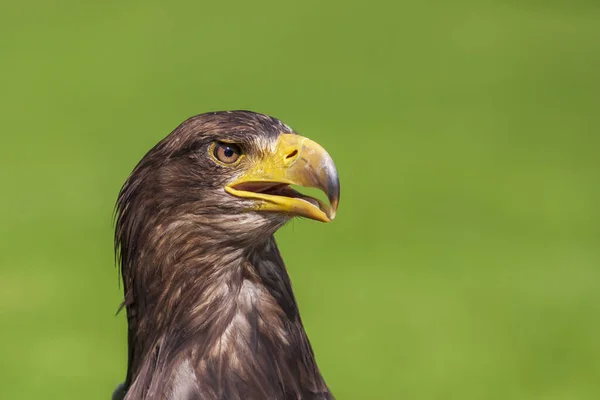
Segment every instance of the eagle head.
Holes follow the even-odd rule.
[[[206,232],[210,237],[217,236],[224,241],[233,240],[242,243],[270,235],[295,215],[329,223],[335,216],[340,192],[338,175],[332,159],[323,147],[308,138],[298,135],[288,126],[275,118],[249,111],[233,111],[207,113],[188,119],[157,145],[143,158],[123,188],[119,201],[119,208],[123,211],[130,208],[147,216],[130,216],[130,220],[145,221],[162,213],[168,214],[173,223],[204,215]],[[330,204],[301,193],[291,186],[318,188],[326,194]]]

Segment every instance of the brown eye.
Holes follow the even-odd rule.
[[[216,159],[223,163],[228,164],[234,163],[238,160],[242,153],[241,149],[238,145],[230,143],[217,142],[214,148],[214,155]]]

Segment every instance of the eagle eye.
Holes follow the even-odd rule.
[[[232,143],[216,142],[213,147],[212,153],[215,158],[220,162],[226,164],[232,164],[236,162],[241,157],[242,151],[239,145]]]

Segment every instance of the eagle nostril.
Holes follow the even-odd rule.
[[[292,161],[298,155],[298,151],[299,150],[295,149],[285,157],[285,161],[288,162]]]

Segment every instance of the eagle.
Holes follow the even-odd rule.
[[[334,220],[340,196],[338,173],[331,157],[321,145],[300,135],[278,119],[250,111],[222,111],[196,115],[186,120],[148,152],[135,167],[120,191],[116,207],[115,249],[122,278],[128,329],[128,362],[126,379],[113,394],[113,399],[135,400],[292,399],[334,399],[318,368],[312,348],[303,325],[288,273],[273,234],[294,217],[303,217],[323,222]],[[320,189],[329,201],[303,195],[292,186]]]

